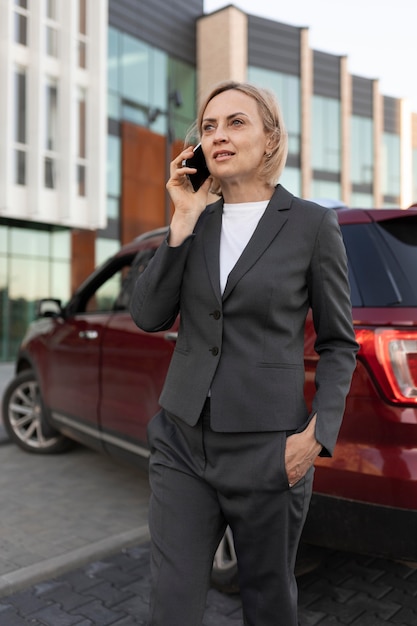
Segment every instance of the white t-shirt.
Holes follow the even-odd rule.
[[[229,273],[233,268],[250,239],[256,227],[268,204],[268,200],[259,202],[254,202],[231,204],[225,203],[223,208],[222,225],[220,245],[220,284],[222,293],[224,291]]]

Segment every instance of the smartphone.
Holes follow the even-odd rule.
[[[193,174],[189,174],[188,177],[193,187],[194,191],[198,191],[201,186],[210,175],[210,173],[207,167],[204,155],[202,149],[200,142],[194,149],[194,155],[190,159],[186,159],[185,163],[187,167],[192,167],[197,169],[197,172]]]

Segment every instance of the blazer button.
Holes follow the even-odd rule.
[[[221,316],[221,312],[218,310],[216,310],[209,314],[216,320],[219,320]]]
[[[217,356],[219,353],[219,349],[218,347],[214,347],[210,349],[211,352],[213,356]]]

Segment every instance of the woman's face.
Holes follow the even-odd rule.
[[[218,179],[222,187],[236,184],[243,185],[259,184],[263,170],[265,155],[268,150],[268,138],[265,132],[258,105],[254,98],[236,90],[231,89],[216,96],[208,103],[203,115],[201,133],[202,148],[211,174]]]

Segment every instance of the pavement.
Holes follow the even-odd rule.
[[[1,498],[0,521],[0,626],[121,626],[146,625],[150,583],[147,517],[149,490],[146,473],[81,447],[58,456],[38,456],[23,452],[8,440],[4,432],[0,430],[0,488]],[[304,561],[298,577],[299,589],[300,626],[387,626],[417,626],[417,569],[414,565],[366,556],[325,550],[311,550]],[[203,626],[243,626],[239,593],[224,594],[214,588],[209,591]],[[13,373],[13,365],[0,363],[0,397]],[[174,615],[171,626],[183,626],[176,623]],[[278,619],[276,626],[287,626]]]

